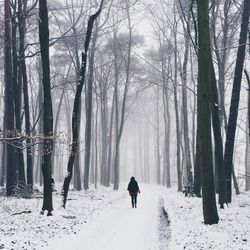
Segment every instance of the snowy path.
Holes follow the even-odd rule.
[[[125,249],[136,250],[153,250],[158,249],[157,245],[158,239],[158,209],[159,195],[156,190],[151,190],[149,186],[141,186],[141,193],[138,197],[138,208],[134,209],[131,208],[130,197],[123,198],[118,204],[114,204],[104,210],[92,218],[88,223],[84,225],[82,230],[75,235],[68,235],[62,239],[53,240],[46,249],[50,250],[54,250],[58,249],[62,250],[66,250],[70,249],[75,250],[121,250]]]

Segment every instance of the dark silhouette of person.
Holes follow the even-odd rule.
[[[137,196],[139,192],[140,194],[140,190],[137,182],[135,179],[136,178],[132,176],[128,185],[127,191],[128,190],[131,197],[132,207],[132,208],[136,208],[137,206]]]

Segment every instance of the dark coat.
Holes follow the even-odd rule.
[[[128,185],[127,191],[128,190],[130,194],[130,195],[134,195],[138,194],[139,191],[140,193],[139,187],[137,181],[133,180],[131,180],[129,184]]]

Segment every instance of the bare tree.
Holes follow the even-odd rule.
[[[5,74],[5,100],[4,121],[5,127],[4,126],[5,136],[10,138],[14,136],[14,107],[13,90],[12,67],[12,60],[11,53],[12,49],[11,38],[11,27],[10,23],[11,19],[11,4],[9,0],[4,0],[4,20],[5,33],[4,48],[5,68],[4,66]],[[6,182],[7,196],[10,196],[14,194],[14,190],[16,185],[16,167],[14,163],[15,156],[14,149],[10,144],[6,144],[6,171],[7,177]]]
[[[224,160],[226,170],[227,190],[227,202],[231,202],[232,196],[232,185],[231,181],[233,165],[232,165],[234,145],[235,139],[235,134],[237,121],[240,92],[242,76],[243,69],[245,56],[246,43],[247,39],[247,32],[249,24],[250,8],[250,0],[244,0],[243,5],[243,9],[241,27],[239,41],[239,45],[237,53],[233,85],[231,100],[228,122],[225,147]]]
[[[51,165],[51,157],[53,150],[53,121],[52,102],[51,98],[50,75],[50,71],[49,48],[49,38],[48,17],[47,0],[39,0],[39,15],[40,19],[39,24],[39,37],[41,50],[41,54],[43,75],[43,82],[44,104],[44,121],[43,125],[44,135],[43,158],[42,163],[42,170],[44,182],[44,187],[43,204],[41,214],[46,210],[48,211],[48,216],[52,215],[51,213],[53,209],[52,198],[52,188]]]
[[[198,88],[197,119],[197,138],[199,158],[199,164],[201,168],[202,197],[203,203],[203,208],[204,224],[217,224],[219,219],[217,212],[214,188],[213,169],[212,153],[211,130],[211,103],[210,99],[211,91],[211,76],[212,72],[211,65],[210,35],[209,34],[209,21],[208,0],[197,0],[198,24],[198,39],[199,43],[198,56]]]
[[[62,196],[63,194],[63,207],[65,208],[66,204],[69,187],[72,176],[72,173],[75,156],[79,141],[78,126],[78,113],[81,97],[82,90],[85,83],[85,78],[87,62],[87,55],[91,38],[92,30],[94,22],[101,12],[103,3],[103,0],[102,0],[100,6],[98,10],[95,14],[91,15],[88,21],[87,31],[85,41],[84,50],[82,53],[82,62],[80,76],[79,85],[78,83],[77,87],[74,103],[72,118],[72,139],[71,150],[67,168],[68,173],[64,180],[63,187]]]

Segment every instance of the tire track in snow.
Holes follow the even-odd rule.
[[[159,219],[158,226],[159,245],[159,250],[165,250],[169,249],[169,245],[171,238],[170,222],[168,214],[164,206],[164,199],[160,197],[158,207],[159,211],[159,215],[158,221]]]

